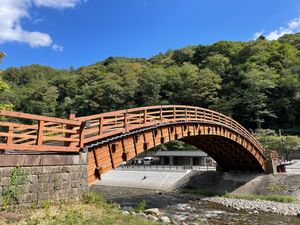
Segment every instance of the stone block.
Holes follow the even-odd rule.
[[[71,186],[71,182],[69,181],[62,181],[61,184],[61,189],[69,189]]]
[[[71,187],[73,188],[77,188],[81,185],[81,181],[79,180],[73,180],[75,181],[71,181]]]
[[[49,193],[45,192],[42,192],[38,193],[38,200],[49,200],[51,196],[49,196]]]
[[[42,169],[44,169],[40,166],[38,167],[31,167],[31,175],[38,175],[42,173]]]
[[[75,172],[70,174],[70,179],[72,180],[76,180],[81,178],[81,173]]]
[[[1,177],[0,184],[0,186],[7,186],[9,183],[9,177]]]
[[[71,172],[80,172],[81,170],[81,166],[79,165],[75,165],[71,167]]]
[[[28,193],[30,194],[25,194],[21,196],[20,201],[20,202],[25,203],[31,203],[35,201],[37,201],[37,193]]]
[[[35,193],[39,192],[39,187],[41,186],[37,183],[33,183],[35,184],[28,185],[28,192],[31,193]]]
[[[0,153],[0,158],[1,166],[6,167],[13,167],[17,165],[28,166],[38,166],[40,163],[41,157],[43,156],[39,155],[14,155],[16,154],[12,155],[6,154],[8,155],[1,155]]]
[[[61,173],[70,173],[72,169],[72,167],[70,166],[62,166],[61,169]]]
[[[61,179],[61,175],[59,174],[50,174],[49,177],[50,178],[49,181],[52,182],[60,181]]]
[[[38,175],[31,175],[27,176],[27,181],[32,184],[38,183]]]
[[[79,155],[79,163],[82,164],[87,164],[88,158],[88,152],[80,152]]]
[[[12,171],[14,167],[2,167],[0,170],[1,177],[9,177],[12,173]]]
[[[40,174],[42,175],[38,175],[39,181],[41,183],[49,182],[49,174]]]
[[[58,155],[43,155],[41,161],[41,165],[46,166],[51,166],[56,165],[54,166],[63,165],[75,165],[79,163],[79,156],[78,154],[70,155],[63,155],[56,154]]]
[[[42,168],[42,172],[43,174],[47,174],[60,173],[60,168],[61,170],[60,166],[43,166]]]
[[[70,175],[67,173],[62,173],[61,175],[60,173],[61,180],[64,181],[68,181],[70,179]]]

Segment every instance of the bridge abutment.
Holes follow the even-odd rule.
[[[0,178],[0,205],[3,205],[7,201],[9,189],[13,188],[14,192],[9,204],[22,204],[41,203],[47,200],[56,200],[74,198],[78,198],[88,191],[87,174],[87,153],[73,154],[56,154],[0,154]],[[22,177],[24,178],[23,182],[18,184],[18,180]],[[17,167],[19,173],[15,173]]]

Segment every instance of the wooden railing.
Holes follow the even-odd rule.
[[[138,129],[158,125],[182,122],[212,123],[228,127],[246,138],[254,144],[262,153],[264,149],[258,141],[242,126],[232,119],[224,115],[214,111],[197,107],[177,105],[163,105],[161,106],[154,106],[135,108],[76,118],[74,115],[67,119],[62,119],[50,117],[0,110],[0,149],[24,150],[41,151],[53,151],[76,152],[83,148],[85,144],[116,135],[126,133]],[[30,121],[29,126],[24,120]]]
[[[0,149],[13,150],[45,151],[55,151],[74,152],[78,152],[83,145],[81,136],[83,136],[84,127],[83,126],[84,123],[80,121],[63,119],[43,116],[39,116],[30,114],[0,110]],[[32,124],[34,125],[27,125]]]
[[[263,153],[264,149],[260,143],[241,125],[229,117],[217,112],[207,109],[197,107],[177,105],[163,105],[161,106],[154,106],[135,108],[110,112],[94,115],[76,118],[77,120],[87,122],[87,127],[85,131],[85,143],[93,142],[100,139],[119,134],[124,133],[137,129],[155,125],[164,124],[183,122],[215,123],[232,129],[249,140]]]

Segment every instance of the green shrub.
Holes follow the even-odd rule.
[[[145,210],[146,205],[146,201],[144,200],[143,200],[140,202],[139,203],[135,209],[136,212],[144,212]]]

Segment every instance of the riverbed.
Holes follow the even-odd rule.
[[[277,224],[288,225],[300,225],[300,219],[296,216],[286,216],[278,214],[264,212],[256,210],[237,210],[233,208],[229,208],[220,204],[206,200],[202,197],[184,194],[180,194],[175,192],[163,192],[151,190],[119,187],[101,186],[94,186],[92,190],[103,195],[108,202],[117,203],[123,208],[124,206],[135,208],[142,200],[146,201],[146,208],[159,208],[162,213],[178,224],[200,224],[225,225],[229,224],[236,225],[261,225],[259,224],[268,225],[273,225]]]

